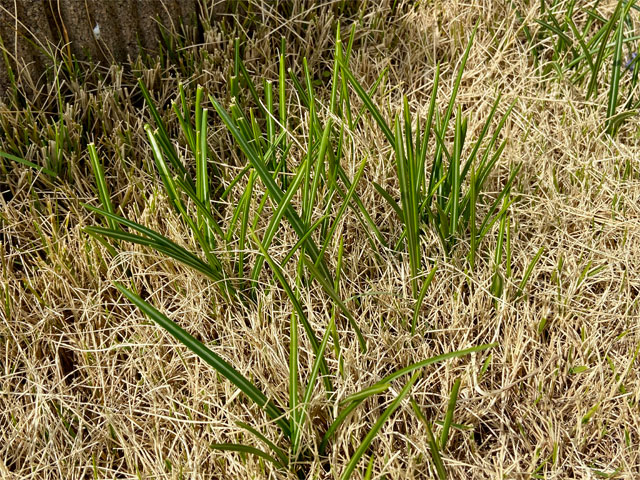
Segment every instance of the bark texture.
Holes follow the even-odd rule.
[[[166,26],[175,25],[181,17],[186,24],[195,24],[198,0],[0,0],[0,34],[6,59],[0,60],[0,94],[9,84],[7,60],[15,76],[31,75],[34,79],[41,75],[52,62],[46,52],[60,47],[64,56],[74,56],[78,59],[111,62],[125,62],[129,57],[136,58],[141,48],[152,51],[157,47],[160,36],[159,24]]]

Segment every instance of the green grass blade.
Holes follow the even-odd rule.
[[[335,327],[334,318],[331,318],[328,326],[323,336],[318,353],[315,358],[304,395],[299,420],[301,425],[304,423],[308,414],[308,409],[314,389],[315,385],[324,357],[329,337]],[[301,432],[301,428],[300,427],[293,436],[292,449],[295,457],[299,452]]]
[[[424,187],[425,177],[426,157],[428,150],[428,142],[431,136],[431,133],[434,121],[438,87],[439,86],[440,68],[440,64],[438,63],[435,70],[433,83],[427,116],[425,129],[422,135],[422,141],[420,145],[420,150],[417,155],[418,161],[418,172],[419,176],[418,180],[417,191],[420,193]],[[429,184],[426,191],[431,191],[433,186],[433,182],[437,180],[433,176],[433,171],[432,169],[430,176]],[[429,194],[428,199],[433,195]]]
[[[184,86],[182,82],[179,82],[178,86],[181,108],[179,108],[177,99],[172,102],[172,108],[177,118],[184,135],[191,150],[195,155],[196,149],[196,136],[191,124],[190,111],[188,107]],[[196,121],[196,126],[198,125]]]
[[[276,423],[286,437],[290,437],[290,431],[289,424],[283,412],[257,387],[232,366],[177,324],[139,296],[129,290],[120,283],[114,283],[117,289],[146,315],[188,348],[200,358],[229,380],[249,398],[265,411]]]
[[[477,226],[476,222],[477,218],[477,196],[478,194],[476,186],[476,173],[475,162],[473,162],[471,168],[471,174],[468,198],[469,212],[470,242],[469,262],[472,271],[474,271],[477,248]]]
[[[285,65],[284,52],[280,52],[279,61],[279,81],[278,85],[279,101],[279,110],[280,124],[281,132],[286,131],[287,127],[286,91],[286,84]]]
[[[244,277],[244,265],[245,245],[247,236],[249,217],[251,206],[251,202],[253,194],[253,187],[255,179],[255,174],[253,171],[250,176],[243,205],[242,218],[239,237],[238,262],[238,276],[242,278]]]
[[[417,320],[419,316],[420,310],[427,291],[435,276],[437,269],[437,265],[435,265],[429,273],[424,281],[417,299],[414,309],[411,326],[411,335],[415,335],[416,332]]]
[[[253,81],[242,60],[239,60],[238,64],[241,74],[244,79],[254,101],[256,105],[261,111],[262,114],[265,118],[268,114],[259,96],[254,82]]]
[[[282,217],[286,214],[288,210],[292,209],[291,204],[293,197],[302,183],[305,176],[305,168],[308,163],[308,159],[305,159],[295,175],[283,197],[279,200],[263,236],[262,243],[265,250],[269,249],[274,238],[279,228]],[[264,257],[259,257],[255,263],[251,273],[251,282],[257,282],[264,262]],[[308,228],[307,232],[299,237],[299,241],[305,238],[305,244],[307,238]]]
[[[0,157],[16,162],[29,167],[43,172],[52,177],[57,178],[58,174],[52,170],[45,167],[38,166],[38,165],[25,159],[13,155],[6,152],[0,151]]]
[[[261,458],[266,460],[270,462],[280,469],[285,469],[286,467],[279,461],[270,455],[263,451],[257,448],[245,445],[240,444],[228,443],[221,443],[219,444],[211,444],[210,447],[215,450],[226,451],[232,451],[244,454],[250,454]]]
[[[447,480],[447,473],[441,458],[438,444],[434,436],[430,425],[420,408],[412,397],[411,404],[416,415],[425,426],[427,431],[430,454],[438,476],[438,480]]]
[[[367,351],[366,343],[359,328],[355,319],[346,306],[342,301],[331,285],[314,264],[305,257],[303,257],[304,263],[310,273],[320,284],[324,290],[340,309],[347,318],[357,337],[361,350],[363,353]]]
[[[454,383],[450,396],[450,397],[441,435],[441,447],[444,451],[447,445],[449,436],[449,432],[452,422],[458,395],[459,390],[461,382],[459,377]]]
[[[366,399],[371,396],[383,393],[389,389],[392,383],[384,383],[382,384],[376,384],[370,387],[364,389],[358,392],[347,397],[340,401],[340,405],[344,405],[353,402],[360,402]]]
[[[409,253],[412,292],[415,298],[418,294],[417,278],[421,265],[421,260],[419,236],[417,220],[417,210],[419,206],[415,204],[415,200],[413,192],[415,192],[415,184],[411,176],[409,161],[405,156],[404,145],[402,139],[402,132],[399,119],[396,119],[395,124],[396,142],[395,146],[396,162],[396,167],[401,194],[402,209],[407,235],[407,248]]]
[[[236,140],[265,185],[271,197],[279,204],[281,203],[284,193],[275,182],[272,176],[261,159],[256,154],[245,138],[235,125],[232,120],[224,109],[214,98],[210,96],[210,100],[226,126]],[[299,216],[288,203],[285,208],[285,215],[299,237],[303,237],[306,231],[306,227]],[[312,238],[308,238],[305,245],[305,249],[315,262],[319,257],[319,251]],[[323,259],[319,263],[319,267],[324,277],[329,279],[331,276]]]
[[[340,59],[342,56],[342,44],[340,36],[340,26],[339,21],[336,30],[336,38],[334,59],[334,63],[332,75],[332,85],[330,101],[330,107],[329,109],[332,115],[338,115],[337,100],[337,95],[339,83],[338,80],[338,76],[340,68]]]
[[[341,476],[341,480],[346,480],[350,479],[352,474],[361,458],[367,450],[374,439],[378,434],[380,430],[389,417],[397,410],[415,382],[418,378],[421,372],[416,372],[407,383],[395,399],[385,410],[365,437],[361,444],[352,457]]]
[[[298,404],[299,400],[298,395],[298,387],[299,383],[298,374],[298,325],[296,313],[294,311],[290,316],[290,334],[289,357],[289,408],[291,412],[290,421],[290,426],[292,437],[292,450],[297,453],[298,444],[301,434],[301,417]]]
[[[488,116],[469,156],[463,168],[461,175],[462,179],[465,179],[471,166],[475,161],[478,152],[488,132],[491,123],[497,111],[501,98],[501,94],[498,95]],[[491,140],[485,150],[491,150],[496,140],[506,121],[515,105],[515,100],[509,107],[506,112],[502,117],[498,125],[495,130]]]
[[[353,207],[350,203],[349,205],[356,215],[358,219],[365,229],[366,234],[369,235],[369,230],[372,232],[378,242],[386,248],[387,244],[384,237],[371,217],[357,193],[353,193],[353,202],[357,206]],[[341,165],[337,164],[337,174],[348,190],[352,188],[352,182],[350,181]],[[339,187],[338,192],[345,199],[344,193]],[[376,245],[372,242],[372,248],[376,249]]]
[[[447,110],[441,124],[441,132],[444,132],[453,112],[455,102],[465,68],[478,28],[479,23],[476,23],[466,48],[463,54],[458,71],[458,73],[454,83]]]
[[[332,306],[331,318],[332,332],[331,332],[333,341],[335,357],[338,362],[338,370],[344,379],[344,359],[341,353],[341,349],[339,339],[339,337],[335,323],[335,320],[337,313],[336,305]],[[338,293],[340,290],[340,282],[342,274],[342,267],[344,248],[344,237],[340,237],[338,247],[336,271],[334,282],[334,290]]]
[[[210,207],[204,204],[197,198],[196,193],[191,190],[186,182],[179,178],[175,178],[175,182],[196,206],[199,211],[205,218],[209,227],[213,229],[216,235],[223,238],[225,235],[210,209]],[[213,243],[211,248],[215,248],[215,238],[212,238]]]
[[[368,158],[365,156],[352,182],[346,195],[344,196],[339,209],[331,226],[325,237],[323,244],[320,251],[320,258],[323,258],[325,252],[329,245],[346,209],[349,205],[352,198],[354,197],[356,188],[364,171]]]
[[[275,142],[276,133],[275,124],[275,114],[273,92],[273,84],[270,80],[265,80],[264,85],[265,98],[267,114],[266,118],[267,138],[268,145],[273,145]]]
[[[501,215],[515,200],[511,199],[506,203],[503,202],[505,199],[509,197],[511,188],[522,165],[518,165],[515,169],[513,169],[506,183],[492,204],[489,210],[486,214],[479,231],[478,241],[480,241],[486,234],[495,222],[495,221],[499,219]],[[493,215],[501,202],[503,203],[502,209],[497,214]]]
[[[100,161],[94,144],[90,143],[88,146],[89,155],[96,182],[99,198],[104,211],[114,214],[115,212],[112,202],[104,174],[104,170],[101,162]],[[118,229],[117,223],[112,218],[107,218],[107,223],[110,228],[114,230]]]
[[[155,244],[159,245],[176,254],[185,258],[192,258],[197,260],[207,267],[208,271],[213,271],[210,266],[203,262],[196,256],[187,250],[171,241],[160,234],[141,225],[119,216],[91,206],[84,203],[84,207],[94,212],[102,215],[139,232]],[[121,235],[126,233],[119,230],[102,229],[99,227],[87,227],[85,228],[97,231],[100,230],[99,234],[106,235]],[[127,240],[123,236],[121,239]]]
[[[328,218],[328,214],[325,214],[317,220],[310,226],[308,230],[303,237],[300,238],[281,262],[282,267],[286,266],[293,256],[300,248],[306,241],[308,237],[312,235],[319,227],[323,225],[323,222]]]
[[[494,343],[474,347],[467,349],[436,356],[410,366],[399,370],[386,377],[372,386],[365,390],[373,390],[378,386],[382,386],[404,375],[412,372],[423,367],[449,359],[459,357],[491,348],[498,344]],[[347,417],[363,400],[358,400],[353,402],[343,409],[330,426],[323,438],[319,447],[319,451],[322,455],[329,441],[337,429],[344,421]]]
[[[624,19],[628,13],[630,7],[634,2],[628,1],[625,9],[621,12],[616,33],[616,39],[611,77],[607,111],[607,130],[609,134],[614,134],[614,127],[610,120],[615,116],[618,101],[618,95],[622,66],[622,50],[624,38]]]
[[[152,248],[180,262],[197,270],[215,281],[221,281],[220,277],[206,263],[202,262],[199,258],[185,250],[184,252],[178,251],[175,244],[169,245],[162,243],[158,243],[145,237],[128,233],[121,230],[113,230],[100,227],[86,227],[83,231],[95,237],[111,238],[118,241],[124,241]]]
[[[614,12],[601,31],[602,35],[598,40],[600,44],[594,65],[594,69],[587,89],[586,99],[589,100],[592,95],[597,95],[598,79],[598,74],[604,61],[609,36],[617,19],[618,19],[623,2],[619,1]]]
[[[175,182],[164,159],[163,154],[158,145],[155,135],[151,130],[150,126],[146,125],[145,130],[149,139],[155,161],[168,196],[172,204],[183,220],[189,227],[194,235],[207,259],[208,263],[219,272],[223,271],[222,266],[220,261],[213,252],[209,242],[196,223],[189,215],[181,199]]]
[[[458,232],[458,227],[460,200],[461,181],[460,174],[460,160],[462,149],[463,139],[461,114],[461,108],[459,105],[456,117],[456,121],[454,141],[454,149],[451,163],[449,168],[451,173],[451,196],[450,200],[452,205],[449,235],[452,239]]]
[[[396,140],[389,126],[383,117],[381,113],[369,95],[351,72],[344,61],[341,64],[342,70],[342,74],[347,78],[362,101],[371,114],[393,148],[395,148]]]
[[[588,47],[584,41],[583,35],[579,31],[570,15],[566,17],[566,22],[571,29],[574,35],[578,40],[580,46],[584,57],[587,61],[588,66],[593,75],[595,72],[595,66],[593,62],[593,58],[591,53]]]
[[[374,462],[375,456],[374,454],[371,454],[369,460],[367,468],[364,475],[363,480],[371,480],[372,476]]]
[[[128,241],[149,246],[168,255],[177,260],[199,271],[216,282],[222,293],[226,296],[230,295],[235,296],[236,292],[234,288],[226,279],[217,265],[211,265],[204,262],[192,253],[161,235],[156,232],[124,218],[97,208],[87,204],[83,204],[84,207],[94,212],[114,220],[118,223],[126,226],[142,234],[143,237],[133,236],[127,237],[126,232],[104,229],[97,227],[87,227],[86,230],[91,231],[99,235],[108,236],[115,239]],[[144,237],[148,237],[148,242]]]
[[[155,106],[155,104],[150,94],[141,78],[139,78],[138,83],[148,108],[159,132],[160,142],[166,152],[172,166],[178,170],[181,176],[187,178],[187,170],[179,159],[175,150],[175,149],[169,139],[170,138],[163,120]]]
[[[394,198],[380,185],[376,181],[372,182],[372,183],[377,192],[387,201],[397,215],[401,222],[405,223],[403,211]]]
[[[315,104],[316,104],[314,91],[311,79],[311,75],[308,66],[306,57],[303,57],[303,70],[307,92],[308,103],[309,113],[309,117],[311,122],[317,121]]]
[[[540,259],[545,250],[545,247],[540,247],[536,254],[528,265],[524,275],[519,285],[517,290],[516,299],[517,299],[522,295],[525,288],[533,271],[533,270]]]
[[[352,412],[361,404],[364,399],[360,399],[351,403],[341,411],[336,418],[330,425],[322,439],[320,444],[318,448],[319,454],[323,456],[329,441],[334,435],[338,428],[339,428],[349,415]]]
[[[200,120],[200,125],[196,131],[196,138],[198,145],[196,152],[196,193],[197,197],[204,206],[209,205],[211,196],[207,165],[208,152],[207,135],[207,125],[208,109],[203,109],[198,113],[199,102],[197,102],[196,113],[196,118]],[[206,214],[202,212],[198,207],[198,225],[211,247],[212,246],[213,228],[209,223]]]
[[[492,343],[490,344],[485,344],[439,355],[421,361],[400,369],[388,375],[376,383],[377,384],[389,383],[403,376],[423,367],[442,362],[453,358],[457,358],[489,349],[498,345],[498,343]]]
[[[286,279],[279,265],[273,260],[259,240],[256,235],[252,231],[252,237],[259,249],[262,255],[270,266],[275,277],[285,291],[291,302],[300,320],[312,346],[313,351],[315,356],[321,359],[320,367],[327,392],[332,392],[333,388],[329,376],[329,371],[323,356],[319,356],[320,350],[320,346],[316,336],[298,299]]]
[[[367,230],[367,236],[371,230],[379,243],[386,247],[386,242],[382,234],[372,219],[358,195],[356,193],[353,198],[358,209],[354,209],[358,219]],[[338,176],[348,189],[352,186],[348,178],[338,159],[334,158],[334,153],[331,148],[328,151],[330,165],[335,165]],[[290,75],[302,103],[304,105],[311,110],[311,104],[307,93],[291,70],[289,70]],[[322,131],[320,127],[320,123],[315,114],[315,105],[309,120],[314,134],[318,137],[322,137]],[[371,242],[373,248],[376,249],[375,243]],[[345,100],[348,104],[348,99],[345,94]],[[338,190],[342,197],[343,195],[342,191]]]
[[[288,458],[285,452],[269,439],[259,431],[250,425],[241,421],[237,421],[236,425],[246,430],[251,433],[259,439],[273,451],[279,459],[281,464],[285,466],[288,465]]]
[[[330,136],[332,129],[332,122],[330,119],[326,125],[321,138],[320,145],[315,164],[313,179],[309,193],[308,204],[305,210],[305,218],[303,219],[307,225],[311,225],[311,220],[321,176],[325,169],[324,164],[325,159],[329,145]],[[311,163],[307,166],[311,168]]]

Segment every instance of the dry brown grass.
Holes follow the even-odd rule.
[[[540,465],[539,478],[598,478],[597,471],[616,474],[615,478],[640,479],[640,372],[636,359],[640,346],[640,212],[639,121],[632,117],[614,139],[602,134],[607,92],[586,103],[583,91],[564,81],[538,79],[511,2],[446,0],[402,7],[393,15],[389,4],[366,8],[358,27],[351,68],[366,86],[387,66],[390,72],[378,100],[393,113],[400,109],[402,94],[408,94],[413,111],[426,111],[435,62],[442,62],[441,104],[445,103],[457,63],[476,21],[479,27],[458,100],[474,117],[467,136],[477,135],[498,91],[503,93],[502,109],[516,101],[506,132],[510,140],[491,182],[495,190],[514,162],[524,165],[518,178],[519,201],[511,207],[513,275],[497,305],[490,293],[495,232],[483,246],[476,270],[469,275],[462,258],[444,259],[439,253],[435,235],[425,244],[425,256],[436,257],[440,269],[425,299],[421,322],[431,328],[427,336],[411,337],[403,324],[412,312],[408,257],[384,250],[382,262],[375,257],[357,220],[349,215],[340,228],[346,245],[340,293],[357,317],[370,349],[363,355],[346,322],[339,327],[344,333],[344,376],[334,380],[339,399],[373,383],[392,370],[436,354],[496,341],[486,374],[478,376],[487,355],[470,356],[426,369],[412,393],[431,420],[443,420],[454,380],[463,379],[454,422],[473,427],[468,431],[455,430],[443,457],[451,479],[530,478]],[[156,228],[179,242],[190,245],[189,233],[171,210],[154,176],[142,126],[149,119],[129,73],[111,67],[101,83],[93,73],[81,84],[65,83],[69,140],[63,152],[67,178],[57,182],[5,161],[0,178],[0,242],[3,297],[0,312],[0,478],[13,479],[145,478],[289,478],[250,457],[211,451],[210,443],[233,441],[255,442],[234,425],[234,421],[260,422],[270,437],[275,431],[261,414],[244,402],[229,382],[220,377],[120,297],[112,284],[127,267],[154,305],[170,315],[277,399],[287,398],[289,301],[264,269],[256,306],[226,308],[212,285],[194,273],[134,245],[113,259],[81,230],[99,221],[79,206],[96,199],[85,146],[87,138],[98,144],[115,202],[127,217]],[[292,64],[306,54],[314,71],[330,64],[334,34],[332,5],[296,4],[290,18],[282,18],[270,2],[254,4],[255,22],[237,28],[254,28],[244,56],[257,76],[274,77],[279,36],[286,35]],[[396,412],[372,445],[374,479],[435,478],[424,429],[407,403]],[[232,54],[232,35],[215,23],[204,32],[204,46],[189,47],[200,69],[189,79],[179,69],[137,64],[160,103],[175,95],[178,79],[204,85],[211,94],[224,98]],[[380,132],[372,123],[354,133],[357,148],[344,167],[351,176],[365,153],[371,156],[359,194],[381,230],[395,241],[401,230],[393,213],[371,185],[372,179],[396,193],[395,174]],[[395,385],[387,394],[368,401],[345,426],[330,451],[331,474],[316,460],[309,478],[337,478],[364,435],[401,386]],[[5,102],[0,117],[6,136],[0,143],[5,150],[25,132],[39,145],[56,118],[53,85],[28,100],[36,108],[35,119]],[[311,287],[301,297],[312,324],[322,331],[332,306],[318,287]],[[212,128],[210,144],[220,164],[232,171],[241,163],[220,125]],[[509,300],[533,255],[543,245],[546,250],[532,275],[523,302]],[[297,240],[286,228],[272,254],[279,259]],[[537,2],[514,2],[530,25],[537,14]],[[23,152],[32,162],[41,163],[49,149],[33,145]],[[321,390],[312,400],[311,410],[320,412],[327,401]],[[301,365],[306,369],[311,358],[302,354]],[[335,260],[337,245],[327,256]]]

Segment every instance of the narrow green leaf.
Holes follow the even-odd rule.
[[[321,358],[320,370],[321,370],[327,391],[332,393],[333,389],[329,376],[329,371],[323,356],[320,356],[320,346],[316,336],[298,299],[286,279],[279,265],[273,260],[253,231],[251,234],[254,241],[258,247],[262,255],[270,266],[275,277],[285,291],[290,300],[299,319],[302,323],[306,334],[311,344],[315,356]]]
[[[300,424],[304,424],[307,418],[309,410],[308,409],[315,386],[316,380],[320,371],[320,369],[324,360],[324,356],[329,337],[335,327],[334,318],[331,319],[323,336],[318,353],[315,358],[304,395],[300,415]],[[299,452],[301,429],[298,429],[296,438],[295,434],[293,443],[292,441],[294,456],[297,456]]]
[[[346,64],[343,60],[341,63],[342,73],[348,80],[371,114],[393,148],[395,148],[396,141],[394,136],[386,121],[384,119],[381,113],[369,95],[351,72]]]
[[[524,275],[518,287],[517,293],[515,298],[518,299],[522,294],[536,265],[540,259],[545,250],[544,246],[538,250],[536,254],[528,265]]]
[[[415,304],[411,327],[411,335],[415,335],[416,331],[417,321],[424,298],[429,287],[435,276],[437,269],[437,263],[431,270],[424,281],[417,299]]]
[[[361,444],[352,457],[341,476],[341,480],[346,480],[350,479],[352,474],[361,458],[367,450],[374,439],[378,434],[380,430],[389,417],[395,412],[409,392],[411,388],[420,375],[420,372],[416,372],[404,387],[393,402],[387,407],[363,440]]]
[[[360,180],[369,157],[365,156],[362,161],[358,170],[352,182],[346,195],[343,196],[343,200],[333,222],[326,235],[320,251],[319,258],[323,258],[326,251],[345,212],[355,194],[355,190]]]
[[[289,357],[289,407],[291,411],[290,423],[290,427],[292,434],[292,449],[295,453],[298,449],[298,443],[301,435],[300,431],[302,426],[300,423],[300,413],[298,410],[298,387],[299,383],[298,374],[298,330],[297,317],[294,311],[290,316],[290,334]]]
[[[146,315],[169,333],[222,375],[229,380],[268,414],[276,423],[286,437],[290,437],[290,428],[283,412],[258,388],[232,366],[181,327],[139,296],[129,290],[120,283],[114,283],[117,289]]]
[[[391,383],[384,383],[382,384],[376,384],[368,388],[366,388],[354,394],[348,396],[340,401],[340,405],[342,405],[353,402],[360,402],[371,396],[376,395],[382,393],[386,391],[391,387]]]
[[[274,201],[279,204],[281,203],[284,193],[276,183],[263,162],[257,155],[244,136],[238,129],[229,115],[213,97],[210,97],[211,102],[227,127],[234,137],[262,180]],[[289,204],[285,208],[285,215],[299,237],[303,237],[306,231],[306,227],[298,215]],[[306,250],[315,262],[319,257],[319,251],[312,238],[308,238],[306,245]],[[319,268],[325,278],[330,278],[330,274],[323,259],[319,264]]]
[[[240,453],[249,454],[262,458],[270,462],[280,469],[285,469],[286,467],[273,457],[265,452],[257,448],[240,444],[228,443],[223,443],[215,444],[215,443],[210,445],[210,449],[211,448],[215,450],[226,451],[232,451]]]
[[[404,215],[401,208],[393,197],[380,185],[374,181],[372,183],[377,192],[387,201],[397,215],[401,222],[405,223],[404,219]]]
[[[423,367],[442,362],[453,358],[457,358],[489,349],[498,345],[498,343],[492,343],[490,344],[485,344],[439,355],[421,361],[400,369],[388,375],[376,383],[377,384],[389,383],[403,376]]]
[[[304,256],[303,259],[305,265],[311,274],[320,284],[323,289],[336,304],[347,318],[357,337],[362,353],[367,351],[366,343],[359,328],[355,319],[342,301],[329,282],[323,277],[321,273],[315,265]]]
[[[616,33],[616,42],[613,60],[607,111],[607,121],[608,125],[607,129],[610,134],[614,134],[614,127],[610,119],[614,117],[616,113],[616,109],[618,102],[618,96],[619,86],[622,68],[622,50],[624,38],[624,19],[628,13],[630,8],[634,1],[628,1],[625,9],[621,12]]]
[[[444,451],[447,445],[449,436],[449,431],[452,423],[459,390],[461,384],[461,380],[459,377],[454,383],[450,396],[450,397],[441,435],[441,447]]]
[[[281,219],[288,211],[292,209],[291,202],[303,180],[308,159],[305,159],[292,180],[288,185],[287,190],[282,198],[277,203],[275,210],[272,215],[261,242],[265,250],[269,249],[274,238],[280,226]],[[252,282],[257,282],[265,259],[262,257],[257,258],[251,273],[251,278]],[[301,241],[304,237],[306,242],[308,237],[306,233],[298,237]],[[322,258],[320,253],[318,258]]]
[[[58,176],[56,172],[45,167],[42,167],[32,162],[27,160],[8,153],[6,152],[0,151],[0,157],[16,162],[34,169],[39,170],[46,174],[55,178]]]
[[[430,454],[437,473],[439,480],[447,480],[447,474],[440,453],[438,443],[434,437],[430,423],[427,420],[422,411],[413,398],[411,398],[411,404],[416,415],[425,426],[427,431]]]
[[[289,462],[287,456],[283,450],[276,445],[264,435],[256,429],[250,425],[244,422],[236,421],[236,425],[250,432],[268,446],[276,455],[280,461],[283,466],[287,466]]]
[[[88,146],[89,155],[96,182],[99,197],[103,210],[113,214],[115,212],[106,181],[102,164],[100,161],[94,144],[90,143]],[[111,229],[116,230],[119,228],[113,218],[107,218],[107,224]]]

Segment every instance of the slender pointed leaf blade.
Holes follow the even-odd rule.
[[[227,443],[215,443],[210,445],[210,449],[211,448],[215,450],[226,451],[232,451],[240,453],[249,454],[259,457],[266,460],[270,462],[280,469],[284,469],[285,467],[281,462],[265,452],[257,448],[241,444]]]
[[[130,291],[123,285],[116,282],[115,287],[147,316],[188,348],[200,358],[229,380],[273,419],[280,428],[285,436],[289,437],[291,432],[283,411],[277,406],[257,387],[231,365],[173,321],[138,295]]]
[[[398,408],[403,400],[407,395],[420,374],[420,372],[416,372],[406,384],[396,398],[385,410],[365,437],[348,464],[341,476],[341,480],[349,480],[358,463],[386,421]]]

